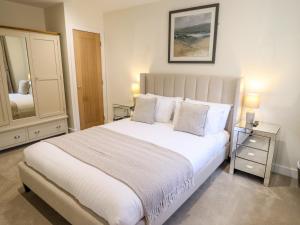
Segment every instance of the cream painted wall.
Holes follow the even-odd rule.
[[[103,15],[102,11],[101,2],[97,0],[90,0],[88,5],[86,2],[78,0],[71,1],[67,1],[64,3],[64,7],[66,27],[66,34],[68,53],[68,67],[69,67],[72,102],[73,113],[74,117],[74,125],[73,130],[80,130],[79,110],[78,105],[77,91],[76,78],[76,71],[74,54],[73,39],[73,29],[76,29],[84,31],[99,33],[101,41],[102,67],[102,78],[105,84],[106,82],[105,72],[104,41],[103,19]],[[104,108],[104,114],[107,119],[106,94],[106,85],[103,84]]]
[[[46,26],[48,30],[57,31],[61,33],[62,50],[64,70],[66,95],[69,119],[69,127],[71,131],[79,130],[80,128],[79,114],[76,79],[76,72],[73,42],[73,29],[76,29],[91,32],[100,33],[100,36],[102,44],[101,48],[102,52],[102,75],[105,85],[105,67],[104,46],[103,21],[101,8],[101,4],[96,0],[90,0],[88,4],[79,0],[73,0],[71,1],[66,1],[62,4],[45,9]],[[104,84],[103,88],[104,96],[104,104],[105,116],[107,115],[106,110],[106,90]]]
[[[6,1],[0,0],[0,25],[12,26],[24,28],[28,28],[41,30],[45,30],[44,10],[40,8],[25,5]]]
[[[168,38],[168,12],[172,10],[202,5],[212,2],[204,0],[162,0],[158,2],[124,10],[106,13],[104,17],[106,52],[106,69],[108,88],[108,112],[111,120],[113,103],[120,103],[127,104],[131,101],[130,84],[137,80],[139,72],[161,72],[191,74],[201,74],[231,76],[245,76],[247,90],[261,92],[261,106],[258,113],[258,119],[264,121],[278,124],[282,126],[279,144],[279,152],[276,158],[276,171],[291,176],[296,176],[296,161],[300,159],[300,90],[298,86],[300,82],[300,16],[299,12],[300,6],[300,0],[251,0],[246,1],[234,0],[220,0],[220,14],[216,58],[215,65],[203,64],[167,64]]]
[[[101,3],[96,0],[89,0],[89,4],[87,4],[83,1],[77,0],[67,1],[64,3],[66,26],[67,45],[68,51],[68,63],[70,74],[72,101],[73,108],[74,114],[74,130],[79,130],[80,128],[79,112],[77,95],[76,74],[75,60],[74,56],[73,37],[73,29],[91,32],[99,33],[101,42],[102,68],[102,78],[105,84],[105,68],[104,45],[104,41],[103,20],[101,8]],[[104,114],[107,119],[106,94],[106,87],[107,86],[103,85],[104,107]]]
[[[71,88],[72,90],[71,84],[71,80],[68,63],[69,59],[68,58],[67,37],[66,32],[66,27],[64,7],[63,3],[61,3],[45,9],[45,15],[46,29],[49,31],[59,32],[60,34],[61,47],[62,59],[64,79],[64,83],[66,98],[68,121],[69,128],[73,129],[74,127],[74,117],[76,117],[73,107],[72,100],[73,102]]]

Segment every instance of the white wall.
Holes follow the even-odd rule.
[[[19,27],[24,28],[28,28],[41,30],[45,30],[45,26],[44,11],[43,9],[34,7],[6,1],[0,0],[0,25]]]
[[[76,81],[76,71],[74,54],[73,39],[73,29],[91,32],[100,33],[101,46],[102,56],[102,77],[104,81],[104,84],[106,83],[105,78],[105,68],[104,45],[104,41],[103,20],[102,16],[101,5],[99,1],[95,0],[90,0],[88,5],[85,1],[75,0],[73,1],[67,1],[64,3],[64,7],[66,27],[66,34],[68,53],[68,62],[70,78],[70,83],[72,100],[72,104],[74,120],[74,130],[79,130],[80,128],[79,112]],[[106,118],[106,90],[105,85],[103,86],[104,106],[104,112]]]
[[[101,4],[96,0],[90,0],[88,5],[87,3],[79,0],[74,0],[72,1],[65,1],[65,3],[48,8],[45,9],[46,24],[47,30],[60,32],[61,34],[62,52],[64,69],[65,85],[67,104],[69,119],[69,127],[71,131],[78,130],[80,129],[79,113],[76,80],[76,72],[73,41],[73,29],[76,29],[91,32],[100,33],[100,36],[102,44],[101,48],[102,52],[102,77],[105,82],[105,69],[104,46],[103,21],[101,8]],[[105,117],[106,115],[106,95],[105,84],[104,86],[104,103]]]
[[[261,105],[258,117],[263,121],[279,124],[282,126],[279,145],[279,153],[276,159],[277,171],[290,175],[296,176],[296,160],[300,160],[300,90],[298,86],[300,82],[300,16],[299,12],[300,6],[300,0],[253,0],[249,1],[231,0],[220,0],[220,12],[216,58],[216,63],[212,65],[206,64],[167,64],[168,40],[168,12],[172,10],[202,5],[212,2],[204,0],[163,0],[158,2],[124,10],[104,14],[106,53],[106,68],[108,87],[108,107],[110,118],[112,113],[111,106],[114,103],[128,104],[131,98],[130,84],[137,80],[139,72],[159,72],[232,76],[242,76],[246,77],[247,90],[261,92]]]
[[[67,110],[68,118],[68,122],[69,128],[73,129],[74,127],[74,113],[72,101],[73,102],[71,88],[72,90],[71,83],[71,79],[69,71],[69,67],[68,62],[69,62],[68,55],[67,41],[66,28],[65,16],[64,7],[63,3],[61,3],[45,9],[45,19],[46,27],[47,31],[59,32],[60,34],[61,47],[62,59],[64,79],[64,85],[66,97]]]

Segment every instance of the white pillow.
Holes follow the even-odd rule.
[[[206,125],[205,129],[205,133],[208,134],[214,134],[222,131],[225,129],[229,113],[231,109],[232,105],[228,104],[224,104],[208,102],[199,101],[188,99],[186,99],[186,101],[191,103],[207,105],[209,106],[209,110],[208,112]]]
[[[183,99],[179,99],[181,100],[177,100],[175,104],[175,107],[173,119],[173,124],[174,126],[176,122],[177,122],[180,110],[181,104],[183,101]]]
[[[175,106],[176,102],[182,100],[182,98],[174,97],[170,97],[160,96],[148,93],[146,96],[156,97],[157,98],[156,109],[155,117],[155,121],[159,122],[166,123],[170,122],[171,119],[173,114],[174,114]]]
[[[20,94],[27,95],[29,93],[30,85],[29,81],[27,80],[21,80],[19,81],[18,92]]]

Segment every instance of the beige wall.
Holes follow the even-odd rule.
[[[128,104],[131,99],[130,84],[137,80],[139,72],[160,72],[194,74],[203,74],[229,76],[245,76],[248,91],[261,91],[261,106],[258,113],[259,120],[280,124],[282,128],[280,136],[279,151],[276,160],[276,170],[285,174],[296,176],[296,160],[300,160],[300,90],[298,86],[300,82],[300,15],[298,11],[300,7],[300,0],[253,0],[249,1],[231,0],[220,0],[220,12],[216,59],[216,63],[212,65],[206,64],[167,64],[168,24],[168,11],[211,3],[211,1],[199,0],[163,0],[156,3],[140,6],[133,8],[104,14],[106,53],[106,71],[108,79],[108,107],[110,118],[112,113],[111,106],[114,103]]]
[[[80,0],[75,0],[73,1],[66,1],[64,4],[65,17],[66,25],[66,34],[68,53],[68,63],[70,78],[70,82],[71,88],[70,90],[72,98],[72,103],[74,119],[74,125],[73,130],[79,130],[80,128],[79,114],[77,93],[76,76],[76,71],[74,54],[73,39],[73,29],[76,29],[84,31],[99,33],[102,44],[101,46],[102,56],[102,76],[105,84],[105,67],[104,46],[103,21],[101,7],[101,3],[97,0],[89,0],[90,5],[85,2]],[[103,86],[104,96],[104,113],[106,118],[106,94],[105,85]]]
[[[45,30],[45,26],[44,11],[43,9],[25,5],[0,0],[0,25],[12,26],[24,28],[29,28],[34,29]]]
[[[45,9],[46,24],[47,30],[60,32],[61,36],[62,52],[64,69],[65,85],[67,104],[69,119],[69,127],[71,131],[78,130],[80,129],[78,102],[77,96],[76,73],[73,42],[73,29],[75,29],[92,32],[100,33],[102,44],[103,66],[103,78],[105,78],[104,67],[104,47],[102,38],[103,34],[103,22],[100,2],[96,0],[91,0],[89,5],[79,0],[75,0],[71,1],[66,1],[65,3],[53,6]],[[105,107],[106,92],[104,86],[104,97]],[[105,116],[106,114],[106,106],[105,108]]]
[[[69,71],[68,60],[67,35],[66,37],[66,25],[65,18],[64,5],[65,4],[61,3],[45,9],[45,19],[46,27],[47,31],[50,31],[59,32],[60,34],[61,49],[63,69],[64,79],[64,83],[66,98],[67,109],[68,119],[68,124],[69,128],[73,129],[74,127],[74,113],[72,101],[71,84],[71,79]]]

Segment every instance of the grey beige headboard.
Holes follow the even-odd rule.
[[[164,74],[140,74],[140,89],[142,94],[150,93],[163,96],[188,98],[197,100],[213,102],[231,104],[233,105],[227,124],[226,130],[231,133],[233,125],[235,122],[239,121],[243,91],[243,87],[241,78],[225,77],[194,75],[184,75],[176,74],[178,75]]]

